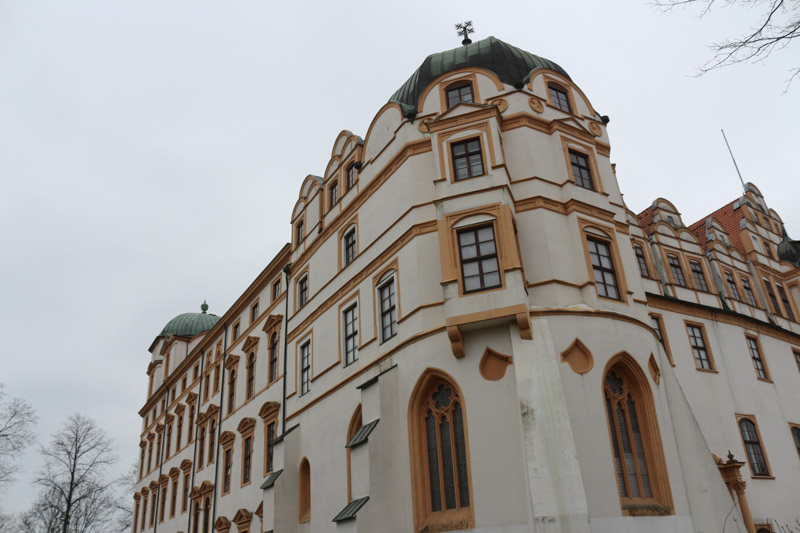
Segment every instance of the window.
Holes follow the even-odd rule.
[[[690,260],[690,266],[697,289],[708,293],[708,288],[702,267],[698,261],[694,260]]]
[[[274,467],[273,457],[274,449],[274,443],[276,436],[276,421],[271,421],[267,426],[266,451],[266,472],[268,473],[273,471]]]
[[[228,414],[232,413],[234,409],[235,397],[236,377],[236,373],[235,369],[231,369],[229,376],[228,404]]]
[[[346,190],[350,190],[355,184],[355,164],[352,164],[347,167],[346,174]]]
[[[166,484],[159,486],[160,491],[159,514],[159,523],[163,522],[165,518],[166,505],[167,501],[167,488]]]
[[[473,292],[501,286],[501,282],[493,226],[490,225],[458,231],[458,235],[462,274],[465,293]]]
[[[646,278],[650,277],[649,271],[643,249],[640,245],[636,244],[634,247],[635,254],[637,259],[641,275]]]
[[[800,372],[800,351],[796,350],[793,350],[793,352],[798,369]]]
[[[481,147],[479,138],[473,138],[465,141],[454,143],[451,146],[454,174],[455,180],[460,180],[484,175]]]
[[[194,511],[193,512],[193,533],[200,533],[199,525],[200,523],[200,518],[201,506],[200,501],[196,501],[193,506]]]
[[[170,504],[170,513],[169,515],[172,519],[175,515],[177,500],[177,495],[179,488],[179,483],[177,477],[172,480],[172,490]],[[135,531],[135,528],[132,530]]]
[[[214,371],[214,378],[213,389],[215,395],[218,391],[219,393],[220,383],[220,366],[219,364],[215,366]]]
[[[297,245],[301,244],[303,242],[304,236],[304,223],[302,220],[297,223],[296,228],[296,241]]]
[[[784,309],[787,317],[792,321],[796,321],[788,296],[782,284],[776,282],[776,286],[778,290],[778,293],[783,304]]]
[[[225,494],[230,492],[231,482],[231,473],[232,449],[227,447],[224,451],[223,462],[223,488],[222,493]]]
[[[758,430],[753,418],[741,417],[738,422],[741,434],[746,451],[752,475],[755,477],[762,476],[770,476],[767,460],[762,447]]]
[[[697,368],[700,370],[714,370],[713,361],[710,357],[706,341],[704,330],[702,326],[698,325],[687,324],[687,330]]]
[[[741,279],[742,286],[746,297],[749,304],[754,307],[757,307],[757,304],[754,293],[751,286],[748,278],[743,276],[739,279]]]
[[[307,275],[301,278],[298,282],[298,288],[297,286],[298,294],[298,306],[303,307],[307,303],[308,297],[308,279]]]
[[[210,376],[207,372],[203,380],[203,401],[204,403],[208,401],[210,397]]]
[[[252,398],[254,394],[255,376],[255,354],[251,353],[248,358],[246,370],[246,400]]]
[[[800,427],[798,426],[791,426],[791,432],[794,443],[795,446],[799,456],[800,456]]]
[[[209,529],[211,525],[210,506],[210,498],[206,497],[204,501],[203,516],[203,533],[209,533]]]
[[[572,113],[568,95],[566,89],[560,85],[550,82],[552,83],[548,83],[548,90],[551,102],[553,106],[567,113]]]
[[[304,457],[301,462],[299,470],[299,478],[298,511],[298,520],[300,523],[309,522],[311,518],[311,496],[310,492],[311,488],[310,471],[310,465],[308,459]]]
[[[148,496],[147,492],[143,494],[142,507],[142,520],[141,518],[142,526],[142,532],[145,528],[147,511]]]
[[[349,365],[357,360],[358,344],[358,309],[357,304],[353,304],[345,310],[343,314],[344,318],[344,337],[345,359],[345,366]]]
[[[251,325],[257,321],[259,313],[259,302],[256,302],[251,306],[250,311],[250,323]]]
[[[148,446],[148,453],[147,470],[148,474],[152,469],[152,458],[153,446],[153,442],[154,441],[150,440]]]
[[[472,84],[468,82],[461,82],[449,86],[446,90],[447,106],[448,109],[453,107],[461,102],[472,103],[473,101]]]
[[[588,158],[585,154],[572,150],[569,150],[569,156],[573,177],[576,185],[586,189],[594,191],[595,189],[592,179],[591,171]]]
[[[345,234],[344,239],[344,264],[348,265],[355,259],[356,255],[356,230],[357,229],[353,228]]]
[[[278,361],[278,337],[277,333],[272,333],[270,339],[269,354],[269,371],[268,380],[270,384],[277,379]]]
[[[310,358],[312,353],[310,351],[311,347],[310,341],[303,344],[300,349],[301,359],[301,374],[300,378],[301,384],[301,389],[300,394],[303,395],[309,392],[310,388],[311,362]]]
[[[183,424],[183,413],[181,412],[177,414],[176,442],[176,454],[181,448],[181,444]]]
[[[183,486],[184,488],[182,496],[181,511],[184,514],[187,510],[190,481],[190,474],[185,472],[184,477],[184,481]]]
[[[192,443],[194,435],[194,431],[195,408],[193,404],[191,404],[189,410],[187,424],[187,443]]]
[[[338,195],[338,181],[334,181],[329,188],[329,208],[332,208],[337,203],[339,198]]]
[[[412,448],[412,482],[423,490],[413,494],[414,502],[415,531],[425,530],[440,531],[451,529],[468,529],[473,527],[474,517],[471,507],[471,498],[468,449],[463,400],[460,391],[445,375],[432,371],[423,376],[412,394],[411,412],[409,416]]]
[[[240,334],[240,325],[238,321],[234,325],[232,331],[233,341],[237,340]]]
[[[762,357],[757,339],[752,337],[746,337],[748,347],[755,370],[758,378],[764,380],[769,380],[768,371],[764,360]]]
[[[181,392],[185,391],[186,390],[187,382],[187,377],[185,376],[182,377],[181,388]]]
[[[609,243],[593,238],[587,238],[587,243],[592,266],[594,274],[595,286],[599,296],[619,300],[621,299],[618,287],[614,265],[611,256]]]
[[[209,436],[209,442],[207,463],[210,464],[214,461],[215,448],[216,432],[216,420],[212,419],[210,423]]]
[[[280,295],[281,289],[281,282],[282,281],[278,280],[273,283],[272,288],[272,300],[274,301],[278,299]]]
[[[165,445],[165,457],[169,457],[171,452],[172,430],[172,422],[170,421],[167,425],[167,435]]]
[[[136,533],[138,528],[138,523],[140,504],[139,500],[140,496],[138,493],[134,495],[135,505],[132,517],[133,522],[131,532]]]
[[[603,381],[603,393],[617,485],[624,514],[633,514],[633,510],[644,505],[651,507],[659,515],[672,514],[670,498],[664,468],[664,461],[657,424],[652,406],[652,398],[647,381],[638,365],[625,354],[617,363],[610,367]]]
[[[771,249],[770,243],[768,241],[764,240],[765,241],[762,241],[766,255],[771,259],[774,259]]]
[[[669,254],[671,255],[667,255],[668,262],[673,279],[676,284],[682,287],[686,287],[686,283],[680,262],[677,256]]]
[[[199,365],[195,365],[193,369],[193,381],[198,379],[199,375]],[[163,403],[162,405],[162,411],[163,409]]]
[[[197,452],[197,462],[198,470],[203,468],[205,452],[206,431],[204,426],[200,428],[198,439]]]
[[[740,301],[740,297],[733,275],[731,271],[725,270],[724,273],[729,289],[731,296],[734,300]]]
[[[250,483],[251,479],[252,451],[252,436],[248,436],[243,439],[242,480],[242,486],[246,485]]]
[[[780,310],[774,290],[770,281],[765,277],[763,280],[766,290],[768,296],[774,312],[776,315],[781,316]]]
[[[156,513],[157,497],[156,493],[154,491],[153,496],[151,503],[150,515],[149,526],[153,528],[155,521],[156,517]]]
[[[397,321],[395,285],[394,277],[379,287],[380,308],[381,342],[384,342],[397,334]]]
[[[363,425],[362,420],[362,414],[361,403],[356,408],[351,418],[347,433],[345,444],[346,452],[347,474],[347,500],[348,502],[352,501],[352,479],[351,456],[351,449],[348,445],[356,435]]]

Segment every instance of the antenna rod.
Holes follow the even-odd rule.
[[[746,192],[746,188],[740,171],[726,137],[723,129],[720,130],[724,139],[727,147],[732,159],[738,175],[741,183],[743,187],[743,191]]]

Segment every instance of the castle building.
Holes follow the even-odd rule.
[[[429,57],[377,113],[363,138],[345,130],[336,138],[324,175],[304,178],[291,217],[291,239],[224,314],[190,313],[171,319],[150,347],[147,400],[142,407],[141,451],[133,527],[134,533],[289,532],[615,532],[776,531],[800,515],[800,244],[789,240],[779,218],[752,183],[741,196],[693,225],[686,225],[674,205],[661,197],[638,216],[625,206],[611,162],[607,122],[562,67],[492,37]]]

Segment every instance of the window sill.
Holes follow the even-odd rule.
[[[462,178],[453,177],[452,182],[453,183],[455,183],[467,181],[473,179],[484,177],[488,176],[488,173],[483,172],[485,173],[478,175],[474,176],[470,176]]]
[[[719,371],[715,369],[708,369],[696,368],[697,371],[700,372],[718,374],[719,372]]]
[[[757,377],[757,380],[763,382],[771,384],[774,384],[774,382],[772,379],[768,378],[763,378]]]
[[[752,474],[750,479],[757,480],[774,480],[776,476],[770,475],[760,475]]]

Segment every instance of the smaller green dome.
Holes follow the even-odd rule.
[[[171,335],[181,337],[193,337],[200,333],[207,331],[214,327],[220,318],[216,315],[206,313],[208,306],[205,301],[201,307],[202,313],[184,313],[177,316],[170,320],[165,326],[159,336],[160,337]]]

